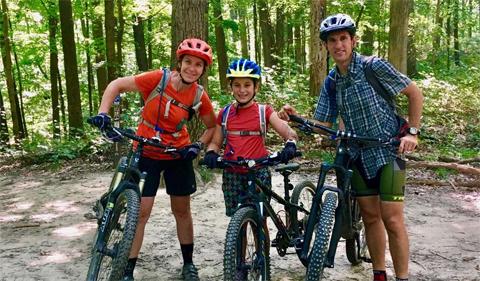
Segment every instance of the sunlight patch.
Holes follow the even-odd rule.
[[[53,221],[53,219],[60,217],[60,214],[47,213],[45,214],[39,214],[30,216],[30,217],[33,221],[42,222],[49,222]]]
[[[14,210],[12,211],[21,210],[26,210],[31,208],[34,204],[34,202],[18,202],[10,205],[9,208],[13,208]]]
[[[42,252],[41,251],[39,260],[36,260],[31,263],[30,262],[30,266],[38,266],[47,264],[52,263],[66,263],[71,262],[73,258],[77,258],[82,254],[78,253],[77,253],[70,255],[60,252]]]
[[[76,203],[73,201],[63,201],[59,200],[59,201],[50,202],[46,204],[45,203],[45,207],[55,209],[56,211],[65,212],[75,212],[79,211],[79,208],[73,205]]]
[[[4,216],[0,216],[0,222],[15,222],[20,220],[25,216],[21,215],[6,215]]]
[[[63,237],[72,238],[78,237],[83,235],[91,230],[96,228],[97,224],[94,222],[84,222],[86,223],[82,223],[75,225],[67,227],[59,228],[53,231],[54,235]]]

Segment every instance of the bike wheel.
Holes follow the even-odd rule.
[[[308,181],[303,181],[294,187],[292,193],[291,200],[290,200],[292,204],[300,206],[308,211],[310,211],[315,194],[316,186],[312,182]],[[294,209],[294,214],[292,218],[292,225],[296,221],[299,228],[299,234],[303,234],[305,230],[308,219],[308,215],[305,214]]]
[[[363,259],[368,259],[369,257],[365,234],[365,229],[363,221],[361,217],[359,204],[356,199],[352,199],[352,218],[353,224],[354,234],[353,238],[346,239],[346,252],[347,258],[352,265],[356,265],[362,262]]]
[[[129,254],[135,233],[139,214],[140,204],[140,200],[137,193],[131,189],[127,189],[119,195],[115,204],[112,210],[113,214],[108,224],[104,239],[105,247],[105,251],[99,252],[94,246],[92,250],[92,255],[87,276],[87,281],[101,280],[116,281],[122,278],[128,259]],[[98,229],[94,242],[96,244],[98,237]]]
[[[322,210],[320,214],[315,240],[312,248],[308,266],[306,280],[309,281],[316,281],[321,280],[323,273],[325,260],[327,255],[335,221],[335,212],[338,201],[337,193],[329,192],[325,195],[325,200],[322,206]]]
[[[258,227],[264,227],[257,222],[257,214],[254,208],[248,207],[237,210],[231,219],[227,229],[226,239],[224,253],[224,281],[242,281],[246,280],[265,281],[270,280],[270,268],[269,243],[267,236],[262,250],[258,235]],[[257,255],[261,250],[265,260],[261,260]]]

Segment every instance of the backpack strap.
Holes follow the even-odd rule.
[[[232,104],[228,104],[224,109],[222,113],[222,130],[224,138],[223,143],[225,146],[227,142],[227,135],[250,136],[262,136],[263,141],[265,138],[267,129],[266,118],[266,105],[262,104],[258,104],[259,116],[260,131],[249,131],[245,130],[239,131],[227,130],[227,124],[229,115]]]
[[[394,99],[395,98],[390,95],[389,95],[387,91],[380,82],[377,77],[373,69],[372,64],[375,58],[375,56],[362,56],[362,60],[364,67],[364,73],[366,78],[370,85],[374,88],[375,92],[379,95],[389,104],[392,109],[396,112],[396,104]]]

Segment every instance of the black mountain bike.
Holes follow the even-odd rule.
[[[269,247],[275,247],[280,256],[285,256],[289,247],[295,248],[298,255],[300,256],[306,228],[309,219],[310,209],[315,192],[315,186],[309,181],[302,182],[294,187],[290,182],[289,175],[300,168],[299,163],[280,164],[279,155],[275,153],[267,157],[259,159],[226,160],[220,157],[216,160],[218,168],[235,167],[242,167],[248,169],[248,194],[244,196],[250,199],[250,202],[240,198],[240,204],[231,219],[227,229],[224,252],[224,280],[229,281],[252,280],[262,281],[270,280],[270,264]],[[284,177],[284,197],[280,196],[262,183],[256,176],[256,171],[263,167],[279,165],[274,169]],[[272,241],[271,246],[266,226],[266,217],[271,218],[277,230],[276,237]],[[284,207],[284,217],[275,211],[267,198],[272,198]],[[292,193],[290,198],[290,190]]]
[[[97,218],[98,226],[95,236],[93,246],[91,252],[91,258],[86,281],[102,280],[117,281],[122,278],[128,259],[136,228],[139,215],[141,194],[147,173],[141,173],[138,168],[139,160],[145,145],[161,148],[166,153],[176,153],[177,149],[172,147],[168,147],[161,143],[156,138],[148,139],[137,135],[132,131],[114,127],[110,127],[105,130],[113,131],[124,137],[136,141],[137,145],[135,149],[130,151],[127,156],[120,158],[114,175],[108,190],[96,203],[94,210]],[[90,119],[86,122],[92,124]]]
[[[324,134],[328,135],[334,140],[339,140],[336,157],[334,163],[322,163],[319,175],[314,202],[320,203],[312,205],[311,212],[319,216],[315,238],[308,261],[306,280],[311,281],[322,280],[324,267],[333,267],[336,250],[340,237],[346,239],[346,252],[348,261],[354,265],[364,261],[369,261],[364,228],[358,203],[352,193],[351,187],[352,165],[359,156],[361,150],[367,148],[378,146],[390,146],[393,154],[399,144],[399,140],[395,138],[385,139],[361,136],[352,133],[341,131],[337,131],[296,116],[290,116],[290,120],[299,124],[298,128],[306,133],[313,133],[314,129],[319,129]],[[336,171],[337,187],[325,185],[326,175],[331,171]]]

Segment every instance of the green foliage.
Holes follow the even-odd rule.
[[[445,180],[449,178],[449,176],[457,174],[457,172],[456,171],[444,168],[434,168],[433,170],[438,177],[443,180]]]

